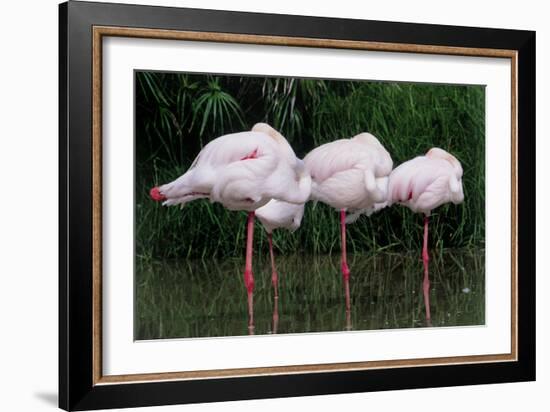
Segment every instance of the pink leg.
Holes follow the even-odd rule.
[[[269,244],[270,254],[272,269],[272,283],[274,290],[274,303],[272,321],[272,333],[277,335],[279,317],[278,310],[278,275],[276,270],[275,263],[273,248],[272,237],[272,233],[268,233],[268,240]]]
[[[248,297],[248,311],[249,321],[248,325],[249,329],[254,328],[253,309],[253,302],[254,280],[252,269],[253,240],[254,225],[254,221],[255,213],[249,211],[247,221],[247,234],[246,257],[244,277],[244,280],[247,291]]]
[[[423,289],[424,299],[426,314],[426,320],[429,325],[431,320],[430,305],[430,300],[429,291],[430,285],[428,264],[429,266],[428,240],[428,227],[429,219],[426,215],[424,218],[424,232],[423,247],[422,256],[424,267],[424,272]]]
[[[347,263],[346,240],[346,233],[345,218],[346,216],[344,208],[340,212],[341,236],[341,248],[342,252],[341,263],[341,267],[343,278],[345,291],[346,305],[346,311],[350,311],[350,292],[349,283],[350,271]]]
[[[275,299],[278,299],[278,275],[276,270],[275,263],[273,248],[272,237],[272,233],[268,233],[267,235],[268,239],[270,254],[271,263],[272,269],[272,285],[274,289],[274,295]]]

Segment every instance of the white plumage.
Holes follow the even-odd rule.
[[[445,203],[451,202],[457,204],[462,202],[464,198],[462,183],[463,171],[459,161],[452,155],[440,148],[433,148],[424,156],[419,156],[400,165],[390,174],[388,189],[388,205],[398,203],[410,208],[412,211],[422,213],[429,217],[431,210]]]
[[[163,204],[168,205],[184,204],[199,198],[207,198],[214,202],[219,202],[231,210],[253,211],[266,204],[272,199],[276,199],[294,203],[305,203],[310,195],[311,180],[308,174],[304,172],[302,163],[295,155],[287,141],[276,131],[266,124],[258,124],[250,131],[224,135],[209,142],[200,152],[187,172],[172,182],[158,187],[158,192],[164,200]]]
[[[260,221],[268,233],[272,233],[274,229],[283,228],[287,229],[292,232],[299,228],[304,212],[305,204],[298,204],[290,203],[278,200],[272,200],[264,206],[256,210],[256,216]]]
[[[362,133],[352,138],[337,140],[318,147],[309,153],[304,159],[307,171],[311,174],[312,182],[311,199],[320,201],[340,210],[345,210],[350,212],[372,209],[376,203],[384,202],[386,198],[387,177],[391,172],[393,164],[391,157],[387,151],[374,136],[368,133]]]

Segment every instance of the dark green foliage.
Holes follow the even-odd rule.
[[[192,202],[183,208],[166,208],[150,200],[148,192],[151,187],[174,179],[185,172],[203,145],[222,134],[250,129],[256,122],[264,121],[281,131],[301,158],[317,145],[366,131],[376,135],[392,156],[395,166],[436,146],[453,153],[463,164],[465,202],[460,205],[446,205],[435,210],[431,219],[430,246],[440,250],[449,247],[483,247],[485,235],[485,91],[483,86],[461,86],[380,82],[225,76],[146,72],[137,72],[136,81],[136,253],[141,258],[196,258],[242,256],[244,247],[245,213],[227,211],[220,205],[203,200]],[[349,252],[363,253],[384,250],[421,250],[422,219],[405,208],[394,206],[369,217],[362,217],[348,228]],[[275,247],[282,253],[305,253],[324,254],[339,250],[338,214],[324,204],[307,204],[301,228],[293,234],[280,230],[274,234]],[[265,231],[257,230],[255,237],[255,248],[266,248]]]

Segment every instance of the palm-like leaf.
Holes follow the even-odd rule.
[[[242,128],[246,128],[242,114],[242,110],[237,101],[227,92],[223,90],[218,78],[213,78],[208,81],[206,86],[201,89],[200,94],[194,102],[192,127],[200,122],[198,133],[202,140],[202,138],[207,130],[214,135],[222,134],[228,129],[232,129],[237,126]]]

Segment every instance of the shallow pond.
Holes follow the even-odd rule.
[[[268,256],[255,256],[254,330],[248,329],[247,296],[243,280],[244,259],[186,261],[137,261],[136,266],[135,340],[167,338],[205,337],[279,333],[291,333],[449,326],[480,325],[485,323],[485,256],[483,250],[445,250],[441,253],[432,255],[430,263],[430,294],[431,324],[426,322],[424,300],[422,291],[423,265],[419,255],[379,253],[375,255],[349,255],[348,260],[351,271],[350,285],[351,301],[351,312],[346,314],[343,288],[338,255],[328,256],[276,256],[276,263],[279,274],[279,298],[275,301],[271,284],[271,268]]]

